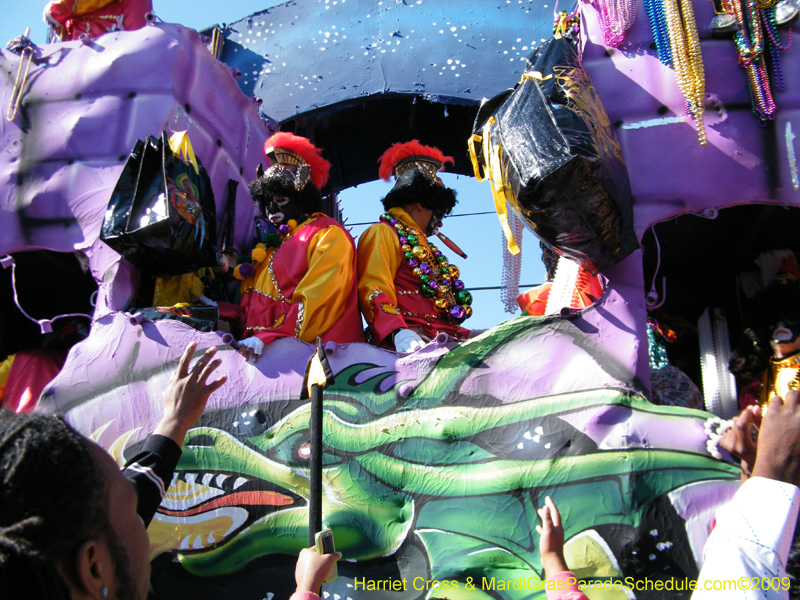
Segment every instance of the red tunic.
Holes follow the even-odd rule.
[[[256,265],[256,276],[242,282],[242,294],[238,312],[239,321],[245,329],[245,337],[256,336],[266,344],[280,337],[294,337],[313,344],[319,335],[323,342],[332,341],[338,343],[363,342],[362,324],[358,308],[356,281],[356,254],[353,239],[345,229],[330,217],[317,213],[294,229],[277,249],[268,248],[266,260]]]

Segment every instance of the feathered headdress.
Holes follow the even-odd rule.
[[[417,139],[409,142],[393,144],[380,158],[379,176],[388,182],[392,174],[397,178],[409,169],[416,168],[421,170],[430,180],[436,180],[438,171],[442,170],[446,162],[454,163],[454,159],[443,154],[438,148],[421,144]]]
[[[257,173],[259,177],[269,177],[273,176],[284,177],[292,176],[295,189],[301,191],[309,180],[320,190],[327,183],[331,164],[321,156],[321,150],[313,145],[307,138],[301,137],[288,132],[278,132],[266,140],[264,153],[274,164],[264,173],[260,166]]]

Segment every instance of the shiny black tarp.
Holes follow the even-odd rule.
[[[595,273],[621,260],[639,246],[633,228],[631,189],[625,163],[604,109],[581,62],[575,43],[566,37],[552,39],[539,47],[532,57],[532,66],[513,91],[503,93],[483,105],[476,119],[473,133],[483,137],[483,143],[499,149],[499,164],[510,207],[540,239],[555,249],[557,253],[578,262],[585,270]]]
[[[198,158],[198,171],[189,163],[174,155],[165,133],[159,138],[151,136],[144,142],[137,140],[113,192],[105,215],[100,238],[134,265],[150,273],[179,274],[218,264],[214,235],[216,230],[215,203],[209,177]]]

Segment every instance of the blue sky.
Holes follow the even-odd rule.
[[[445,175],[445,183],[458,191],[459,203],[454,211],[454,215],[474,214],[447,219],[442,231],[454,240],[470,257],[465,261],[444,248],[445,253],[460,270],[468,288],[500,286],[501,281],[503,244],[497,217],[491,214],[476,214],[494,210],[489,183],[478,183],[472,177]],[[217,0],[154,0],[154,11],[163,21],[174,22],[197,29],[204,29],[215,24],[231,23],[251,14],[281,3],[261,0],[230,0],[224,3]],[[45,43],[47,27],[41,19],[46,2],[16,2],[6,8],[0,21],[0,40],[3,44],[24,32],[26,27],[31,27],[31,39],[38,44]],[[349,224],[375,222],[381,211],[380,200],[391,187],[383,182],[377,181],[346,190],[340,194],[341,203]],[[469,328],[488,328],[514,316],[503,311],[499,290],[473,291],[474,316],[463,324]],[[526,231],[524,236],[521,284],[538,284],[544,280],[544,269],[540,261],[538,242],[530,232]],[[354,225],[351,232],[357,237],[367,225]]]

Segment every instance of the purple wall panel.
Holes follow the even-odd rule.
[[[238,180],[236,243],[249,236],[254,209],[245,186],[260,159],[263,143],[271,132],[256,112],[254,103],[240,92],[232,69],[213,59],[195,30],[164,23],[131,32],[112,33],[85,45],[77,41],[38,47],[37,62],[31,68],[19,112],[13,122],[0,122],[0,206],[3,210],[0,232],[0,253],[40,247],[61,251],[83,250],[92,256],[95,279],[111,281],[117,272],[105,273],[120,259],[96,243],[105,208],[134,141],[162,132],[188,129],[196,153],[208,170],[220,212],[224,203],[227,180]],[[20,57],[2,50],[0,65],[5,80],[0,87],[0,105],[9,106]],[[100,306],[118,310],[128,302],[130,283],[112,293],[108,285],[101,289]],[[34,221],[53,218],[66,221],[54,226]]]
[[[678,87],[674,70],[660,63],[653,48],[653,37],[643,3],[639,2],[637,19],[621,48],[607,50],[603,45],[596,11],[587,7],[583,12],[588,34],[584,54],[584,63],[616,129],[628,165],[635,201],[635,225],[640,237],[651,224],[687,212],[700,212],[709,207],[721,207],[756,201],[771,201],[794,205],[800,204],[800,191],[793,188],[785,141],[786,122],[794,121],[793,129],[798,130],[797,110],[800,105],[800,86],[793,77],[787,75],[785,90],[775,92],[777,119],[765,128],[760,127],[752,113],[745,71],[739,66],[733,40],[711,38],[707,26],[714,15],[712,2],[694,2],[703,55],[707,104],[705,119],[709,144],[704,147],[698,143],[694,127],[686,115],[685,101]],[[784,74],[800,73],[800,53],[795,43],[790,50],[781,53]],[[788,38],[787,29],[779,32],[785,45]]]

